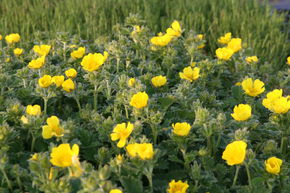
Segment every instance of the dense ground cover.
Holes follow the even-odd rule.
[[[290,48],[286,33],[280,33],[288,30],[290,25],[284,27],[284,15],[278,15],[270,6],[259,3],[264,1],[248,0],[165,0],[161,1],[157,0],[64,0],[1,0],[0,11],[0,28],[2,34],[17,32],[21,34],[23,39],[29,40],[33,40],[38,31],[44,32],[51,37],[55,37],[57,32],[69,32],[72,34],[79,34],[84,39],[89,40],[98,38],[101,35],[109,35],[114,25],[118,23],[124,23],[125,18],[131,13],[140,15],[146,22],[148,27],[155,31],[162,31],[175,19],[180,20],[185,28],[196,30],[202,33],[206,34],[205,39],[211,43],[206,45],[209,54],[213,55],[218,45],[215,40],[224,33],[230,31],[237,36],[241,37],[247,45],[254,49],[254,53],[259,56],[261,61],[271,61],[275,70],[280,69],[283,65],[288,53],[290,53]]]
[[[155,192],[209,192],[214,193],[245,192],[262,193],[281,192],[286,193],[289,189],[289,115],[290,104],[289,95],[289,61],[284,60],[283,69],[271,74],[273,61],[261,62],[251,47],[243,45],[243,40],[234,34],[227,33],[209,43],[205,39],[206,35],[190,30],[175,20],[161,35],[149,28],[137,17],[133,16],[126,19],[125,25],[115,25],[112,37],[100,37],[94,42],[88,42],[77,36],[70,37],[63,33],[52,39],[40,36],[32,41],[23,41],[19,35],[13,34],[1,39],[0,92],[0,173],[1,192],[41,192],[118,193],[122,191],[130,193]],[[204,50],[204,46],[212,43],[219,45],[215,57],[208,56]]]

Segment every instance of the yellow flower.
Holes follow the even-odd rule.
[[[117,145],[119,148],[123,148],[125,145],[127,141],[127,139],[130,135],[132,132],[134,128],[134,125],[129,122],[128,123],[126,127],[126,123],[118,124],[117,124],[113,130],[113,132],[110,136],[112,141],[120,140],[119,141]]]
[[[242,87],[246,94],[250,96],[254,96],[253,97],[257,96],[265,91],[264,84],[263,82],[258,79],[254,80],[254,83],[252,78],[248,78],[242,81]]]
[[[175,20],[171,25],[171,27],[166,30],[166,34],[168,34],[168,35],[177,37],[181,36],[182,31],[181,28],[181,27],[178,21]]]
[[[133,144],[129,144],[126,148],[127,151],[130,157],[137,157],[143,160],[148,160],[152,159],[154,155],[153,146],[151,143],[145,143],[137,144],[139,143],[135,143]]]
[[[83,57],[85,53],[86,50],[85,47],[79,47],[78,49],[72,52],[71,53],[71,57],[74,59],[78,59]]]
[[[148,101],[149,97],[146,92],[139,92],[136,94],[134,94],[130,101],[130,105],[138,109],[140,109],[147,106]]]
[[[237,121],[244,121],[250,118],[251,116],[251,106],[247,104],[240,104],[235,106],[233,111],[235,112],[230,115]]]
[[[281,97],[279,98],[274,101],[273,100],[272,107],[271,111],[272,111],[279,114],[283,114],[288,112],[290,108],[290,99],[287,97]]]
[[[101,53],[97,53],[91,54],[91,53],[87,55],[82,59],[81,66],[82,66],[84,70],[86,70],[90,72],[97,70],[101,67],[106,60],[108,56],[108,52],[105,51],[103,55]]]
[[[77,75],[77,71],[73,68],[71,68],[65,71],[65,75],[69,78],[75,78]]]
[[[243,84],[240,82],[235,83],[236,86],[241,86]]]
[[[266,171],[272,174],[275,174],[276,175],[280,173],[280,168],[282,164],[283,161],[280,159],[275,157],[272,157],[268,158],[265,162],[265,167]]]
[[[135,24],[133,31],[131,32],[131,36],[133,36],[138,33],[142,31],[141,30],[140,26],[136,25]]]
[[[223,153],[222,158],[223,159],[227,161],[227,164],[231,166],[243,163],[244,160],[246,155],[246,150],[247,144],[243,141],[234,141],[226,146],[226,148]]]
[[[118,165],[122,163],[123,161],[123,156],[119,154],[116,156],[116,161]]]
[[[128,85],[131,87],[133,87],[135,85],[136,79],[134,78],[130,78],[128,81]]]
[[[53,137],[54,136],[59,137],[63,136],[64,130],[60,125],[58,117],[54,116],[50,116],[52,117],[47,118],[47,125],[44,125],[42,128],[42,137],[45,139],[49,139]]]
[[[10,58],[6,58],[5,62],[10,62],[12,60]]]
[[[282,89],[276,89],[272,91],[268,93],[267,92],[266,98],[263,99],[262,104],[271,111],[279,114],[283,114],[288,112],[290,108],[290,98],[288,97],[283,97],[282,94]]]
[[[73,145],[71,149],[69,144],[61,144],[57,147],[54,147],[50,155],[51,158],[50,161],[54,166],[63,167],[67,167],[72,166],[77,164],[78,162],[79,146],[76,144]]]
[[[251,63],[255,63],[259,61],[260,60],[256,57],[258,56],[253,56],[249,57],[246,57],[246,60],[245,58],[246,62]]]
[[[29,160],[36,161],[40,158],[39,157],[38,153],[34,153]]]
[[[43,56],[38,58],[34,60],[33,59],[30,63],[29,61],[28,67],[31,69],[38,69],[42,67],[44,65],[45,61],[45,56]]]
[[[32,50],[40,56],[44,56],[48,55],[49,51],[50,53],[51,45],[36,45],[32,48],[34,49]]]
[[[15,48],[13,51],[13,52],[15,56],[19,56],[23,53],[23,49],[19,48]]]
[[[287,64],[290,65],[290,56],[288,57],[287,58]]]
[[[52,83],[53,83],[58,87],[62,86],[63,81],[64,83],[64,79],[65,77],[61,75],[59,76],[53,76],[52,79]]]
[[[0,42],[2,39],[2,35],[0,35]]]
[[[186,67],[183,70],[183,72],[179,72],[179,75],[181,79],[183,79],[187,80],[191,82],[194,80],[197,80],[199,78],[200,74],[199,75],[200,69],[201,68],[195,67],[193,68],[190,66]]]
[[[228,60],[231,58],[234,53],[233,50],[226,47],[222,48],[218,48],[216,51],[216,55],[218,59],[227,61]]]
[[[167,190],[167,193],[186,193],[186,192],[189,187],[188,183],[187,182],[183,182],[180,180],[176,182],[177,181],[173,180],[169,183],[169,186]]]
[[[231,49],[234,53],[240,51],[238,50],[242,49],[242,40],[239,38],[234,38],[232,39],[231,39],[227,46],[227,48]]]
[[[152,84],[156,87],[160,87],[166,84],[167,83],[167,79],[166,76],[158,75],[160,76],[156,76],[151,79]]]
[[[196,34],[196,39],[200,41],[204,39],[204,35],[202,34],[198,34],[197,36]]]
[[[28,124],[29,121],[24,115],[20,117],[22,118],[19,120],[21,120],[23,124]]]
[[[26,114],[34,116],[39,116],[41,113],[41,107],[39,105],[35,105],[31,106],[33,105],[28,105],[26,108]]]
[[[185,122],[179,123],[179,122],[175,124],[172,124],[173,129],[173,133],[176,135],[181,136],[188,136],[188,135],[190,131],[191,127],[189,123]]]
[[[62,88],[67,92],[70,92],[75,89],[75,85],[73,81],[71,80],[73,79],[69,79],[65,80],[62,84]]]
[[[152,37],[150,40],[151,43],[156,46],[160,46],[163,47],[169,44],[173,37],[173,36],[166,34],[158,36],[156,36]]]
[[[227,33],[223,36],[221,36],[218,40],[219,43],[224,44],[228,44],[230,42],[231,38],[231,34],[232,35],[229,31],[229,33]]]
[[[111,189],[109,193],[121,193],[123,192],[119,189],[112,189],[112,191]]]
[[[45,75],[39,79],[38,82],[39,86],[43,88],[45,88],[49,87],[52,83],[52,77],[49,75]]]
[[[16,43],[20,41],[20,35],[17,33],[14,33],[10,34],[6,36],[5,37],[6,42],[9,44]]]

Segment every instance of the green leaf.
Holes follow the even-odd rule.
[[[121,180],[122,185],[125,189],[127,193],[143,193],[143,185],[141,180],[128,176],[126,177],[122,177]]]

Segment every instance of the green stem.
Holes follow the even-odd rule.
[[[94,105],[93,103],[94,107],[94,110],[97,110],[97,84],[95,84],[94,87]]]
[[[79,100],[77,96],[74,96],[74,98],[77,104],[79,111],[80,113],[81,109],[81,105]]]
[[[153,141],[155,145],[157,142],[158,131],[157,130],[154,124],[150,124],[152,131]]]
[[[248,183],[250,187],[252,187],[251,183],[251,179],[249,167],[247,163],[245,161],[244,164],[246,168],[247,175],[248,179]]]
[[[30,133],[32,134],[32,141],[31,148],[31,152],[33,152],[35,144],[36,139],[33,134],[34,133]]]
[[[184,161],[184,165],[187,171],[188,169],[189,171],[190,167],[189,164],[187,160],[186,154],[186,150],[185,150],[181,148],[180,149],[180,150],[182,153]]]
[[[124,105],[126,117],[127,120],[129,117],[128,112],[127,105]]]
[[[48,114],[47,113],[47,105],[48,99],[44,97],[43,99],[44,101],[44,115]]]
[[[2,172],[5,179],[10,190],[12,190],[12,185],[7,175],[5,170],[3,169],[5,168],[1,168],[1,172]]]
[[[233,182],[232,186],[234,187],[236,184],[236,182],[237,180],[240,167],[240,165],[238,165],[237,167],[236,165],[236,170]]]

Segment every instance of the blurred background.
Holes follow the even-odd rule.
[[[71,34],[78,34],[83,38],[89,40],[93,40],[100,36],[110,36],[114,25],[118,23],[124,23],[125,18],[131,14],[138,14],[152,31],[155,34],[167,28],[174,19],[179,20],[184,28],[188,31],[192,29],[198,33],[204,33],[207,41],[206,51],[212,55],[217,47],[217,38],[227,32],[232,32],[233,36],[242,38],[246,46],[252,47],[256,55],[263,61],[269,61],[277,63],[276,67],[281,68],[285,63],[286,57],[290,55],[289,36],[290,29],[289,18],[290,0],[265,1],[263,0],[1,0],[0,9],[0,34],[4,35],[10,33],[19,33],[22,39],[33,39],[36,33],[43,32],[51,37],[55,36],[58,32],[67,32]]]

